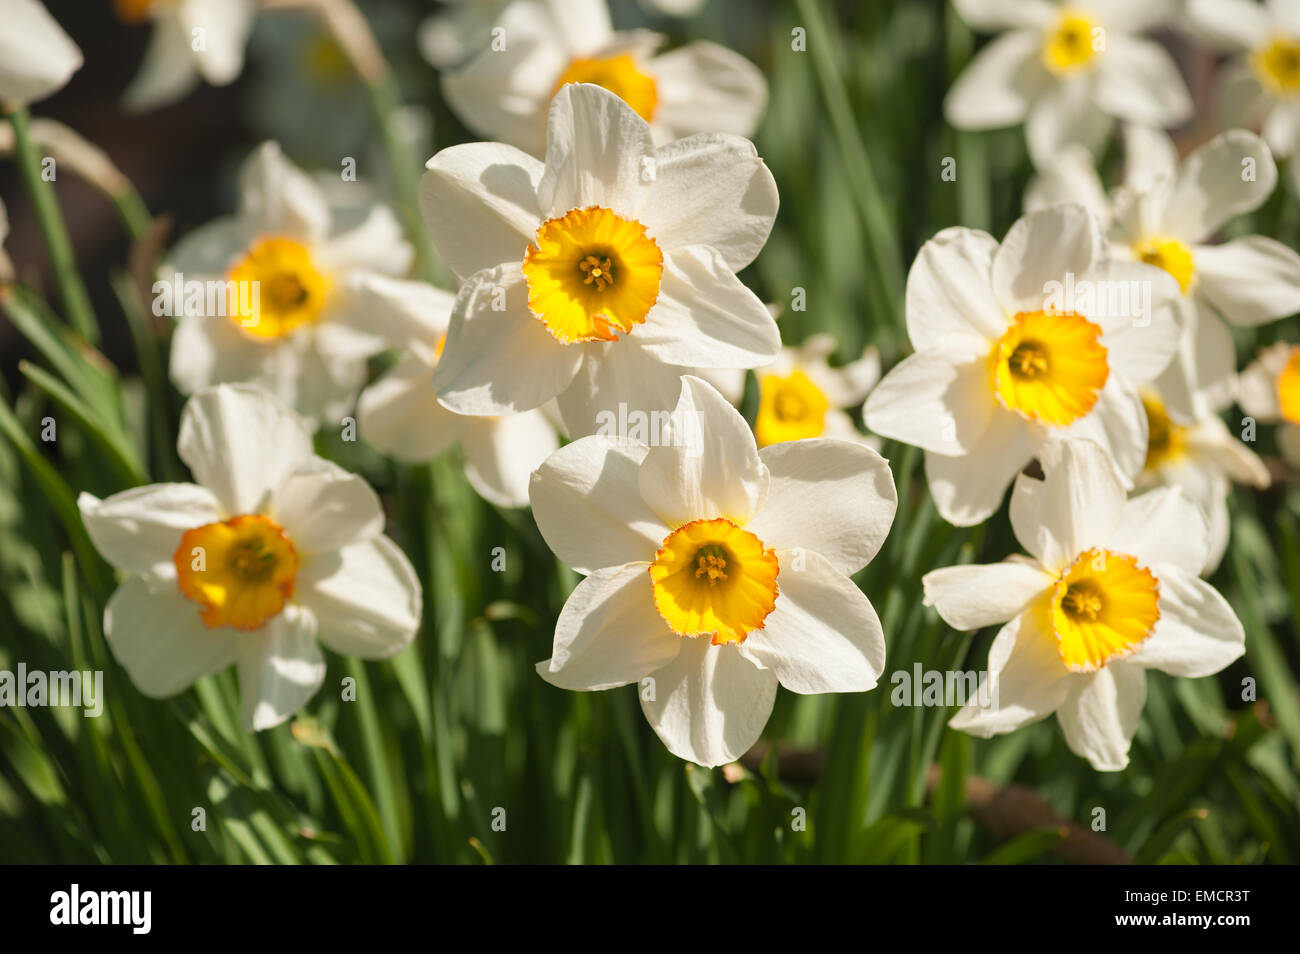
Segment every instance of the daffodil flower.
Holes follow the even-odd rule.
[[[1043,456],[1044,480],[1020,475],[1012,495],[1011,520],[1016,537],[1033,558],[1013,558],[1000,564],[954,566],[929,572],[923,579],[924,599],[954,629],[971,630],[1005,622],[989,650],[987,700],[971,700],[948,724],[985,738],[1009,732],[1055,713],[1070,749],[1104,772],[1124,769],[1145,699],[1147,669],[1158,669],[1176,676],[1201,677],[1220,671],[1244,653],[1244,628],[1222,595],[1197,575],[1206,563],[1208,532],[1202,513],[1176,488],[1157,489],[1128,501],[1104,450],[1087,440],[1055,443]]]
[[[1000,35],[980,50],[951,87],[943,107],[950,124],[962,129],[990,129],[1025,123],[1028,145],[1035,164],[1045,168],[1068,143],[1079,142],[1095,151],[1109,134],[1114,119],[1163,128],[1178,126],[1192,116],[1192,101],[1174,61],[1159,44],[1138,35],[1168,22],[1176,9],[1172,0],[954,0],[955,8],[973,29]]]
[[[770,714],[778,684],[798,693],[855,692],[873,689],[884,666],[885,645],[880,622],[868,598],[847,578],[867,564],[879,549],[893,520],[897,495],[887,463],[872,449],[854,443],[821,439],[786,442],[759,449],[743,417],[701,378],[683,376],[678,404],[655,446],[597,435],[577,440],[554,454],[533,476],[531,499],[538,526],[556,557],[586,576],[570,596],[557,621],[552,657],[537,666],[542,678],[563,689],[601,690],[637,682],[643,712],[670,752],[708,767],[735,760],[757,741]]]
[[[82,52],[38,0],[0,0],[0,88],[0,112],[6,112],[46,98],[63,87],[84,62]]]
[[[698,135],[655,149],[647,123],[617,97],[597,85],[565,85],[552,102],[546,163],[503,143],[475,143],[445,148],[428,162],[420,203],[440,253],[463,282],[433,381],[443,404],[457,413],[500,416],[536,408],[556,397],[567,432],[575,437],[596,432],[601,411],[625,408],[647,414],[668,407],[682,372],[697,368],[753,368],[773,361],[781,346],[775,323],[761,301],[735,276],[764,245],[778,208],[774,179],[747,140],[725,135]]]
[[[454,295],[438,288],[372,275],[357,283],[357,300],[375,331],[404,353],[395,365],[361,393],[356,411],[361,439],[393,458],[410,463],[429,461],[459,441],[466,455],[466,475],[476,491],[488,501],[505,508],[527,507],[530,473],[559,447],[556,429],[543,409],[502,417],[476,417],[456,414],[439,404],[432,385],[433,375],[444,345]]]
[[[856,441],[875,446],[874,439],[860,434],[846,410],[860,405],[880,377],[880,359],[876,348],[868,346],[858,359],[842,367],[832,368],[828,360],[837,348],[837,340],[830,334],[814,334],[797,347],[784,347],[773,363],[755,371],[759,389],[759,403],[755,431],[760,446],[791,440],[819,437]]]
[[[215,86],[227,85],[238,77],[243,68],[246,43],[256,14],[255,0],[113,0],[114,9],[120,19],[128,23],[153,23],[153,30],[140,69],[124,95],[124,105],[135,110],[153,109],[181,99],[195,88],[201,80]]]
[[[408,559],[383,533],[384,515],[378,498],[364,480],[313,454],[308,423],[255,387],[222,385],[193,396],[183,411],[177,450],[197,482],[148,485],[100,499],[83,493],[78,502],[88,533],[103,557],[127,576],[107,603],[103,625],[109,646],[140,692],[157,699],[177,694],[200,678],[234,664],[238,668],[244,725],[254,731],[276,726],[304,705],[318,691],[326,671],[318,642],[344,655],[385,658],[411,644],[421,615],[421,589]]]
[[[1259,423],[1280,422],[1278,442],[1283,455],[1293,466],[1300,466],[1300,347],[1290,342],[1279,342],[1262,350],[1258,355],[1241,373],[1239,379],[1239,402],[1245,413]]]
[[[742,56],[714,43],[697,41],[663,54],[656,53],[666,38],[646,30],[614,32],[605,0],[516,0],[504,6],[494,24],[467,15],[469,3],[458,5],[457,19],[475,53],[464,64],[442,76],[442,87],[448,103],[471,130],[540,156],[546,147],[547,107],[555,93],[566,83],[598,84],[619,96],[649,124],[657,144],[698,133],[753,134],[767,102],[767,88],[761,72]],[[446,20],[425,32],[425,50],[435,64],[457,58],[447,51]]]
[[[1178,334],[1172,307],[1178,289],[1168,275],[1141,262],[1106,260],[1097,220],[1081,206],[1064,204],[1031,213],[1014,224],[1001,244],[988,234],[965,228],[946,228],[923,246],[909,274],[906,292],[907,326],[915,352],[890,371],[868,397],[863,416],[870,431],[924,448],[929,488],[941,515],[954,525],[974,525],[994,513],[1014,476],[1050,442],[1066,438],[1091,438],[1109,452],[1123,485],[1131,487],[1147,456],[1147,425],[1137,388],[1155,378],[1172,359]]]
[[[172,343],[169,372],[179,391],[190,394],[216,383],[246,381],[257,383],[315,422],[336,421],[351,408],[364,382],[367,358],[387,346],[375,331],[368,312],[380,291],[396,298],[419,283],[394,282],[372,286],[360,305],[355,289],[371,275],[400,276],[407,271],[413,255],[395,215],[385,207],[357,201],[331,203],[323,189],[286,159],[274,143],[265,143],[245,162],[240,179],[239,213],[197,229],[177,244],[161,279],[181,286],[182,307]],[[183,291],[192,285],[202,290],[219,289],[223,295],[216,299]]]

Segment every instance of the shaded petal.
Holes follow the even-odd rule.
[[[1096,101],[1101,110],[1129,122],[1166,128],[1180,125],[1192,116],[1193,108],[1191,96],[1173,59],[1165,49],[1154,41],[1109,31],[1108,47],[1097,71]]]
[[[239,178],[240,217],[255,234],[279,235],[310,243],[322,240],[327,236],[330,224],[330,212],[325,197],[314,181],[284,156],[278,144],[268,141],[257,147],[241,167]]]
[[[726,47],[706,41],[694,41],[650,60],[643,67],[655,78],[659,99],[654,118],[656,128],[663,127],[671,137],[689,136],[694,133],[721,133],[748,136],[756,129],[764,113],[768,99],[767,84],[761,71],[747,59]]]
[[[1300,310],[1300,255],[1278,241],[1262,236],[1249,236],[1230,241],[1220,246],[1203,246],[1195,250],[1197,283],[1196,292],[1206,298],[1228,321],[1238,325],[1256,325],[1292,315]]]
[[[86,529],[97,550],[116,569],[133,573],[149,573],[164,577],[174,575],[172,557],[185,531],[222,520],[221,506],[211,491],[193,484],[162,483],[126,490],[102,500],[83,492],[77,502]]]
[[[992,265],[992,288],[997,300],[1008,314],[1042,310],[1050,288],[1065,281],[1067,275],[1073,274],[1077,280],[1088,274],[1100,256],[1101,238],[1097,220],[1081,205],[1056,205],[1025,215],[1013,225],[995,254]]]
[[[1216,589],[1190,571],[1174,566],[1156,567],[1159,584],[1159,600],[1160,616],[1152,632],[1124,662],[1136,667],[1155,668],[1176,676],[1201,677],[1219,672],[1244,654],[1244,628],[1231,607]]]
[[[421,585],[410,562],[398,545],[386,536],[380,535],[368,541],[347,546],[337,551],[314,555],[303,564],[296,582],[295,599],[308,608],[317,619],[317,638],[332,650],[341,654],[369,659],[386,658],[409,646],[420,624],[422,607]]]
[[[1167,233],[1186,242],[1199,243],[1216,231],[1231,218],[1260,207],[1273,191],[1277,177],[1276,166],[1269,148],[1260,137],[1245,130],[1235,129],[1221,134],[1188,155],[1179,168],[1162,224]],[[1253,161],[1247,166],[1242,164],[1248,159]],[[1247,177],[1247,170],[1253,171],[1253,176]]]
[[[1039,57],[1041,38],[1035,30],[1014,30],[996,38],[980,50],[953,83],[944,101],[944,113],[950,124],[960,129],[988,129],[1013,125],[1024,119],[1032,102],[1040,95],[1047,82],[1047,74]]]
[[[944,456],[970,453],[977,449],[995,416],[1006,412],[998,407],[990,387],[987,362],[981,359],[955,364],[950,357],[933,352],[918,352],[908,357],[893,368],[871,392],[864,405],[863,418],[867,429]]]
[[[1126,768],[1131,740],[1136,730],[1145,700],[1146,690],[1145,674],[1141,667],[1129,665],[1122,661],[1114,661],[1096,672],[1078,675],[1071,685],[1070,695],[1057,711],[1057,718],[1070,749],[1088,760],[1095,770],[1116,771]]]
[[[1041,449],[1039,457],[1044,473],[1042,481],[1023,474],[1017,477],[1010,504],[1010,518],[1015,535],[1023,547],[1049,570],[1060,571],[1089,547],[1106,546],[1125,515],[1125,492],[1104,449],[1091,440],[1051,441]]]
[[[915,350],[937,349],[947,353],[984,357],[1008,327],[1008,317],[993,292],[992,277],[993,262],[998,249],[997,240],[987,233],[962,227],[952,227],[941,231],[923,245],[909,271],[906,289],[906,313],[909,338]]]
[[[1058,654],[1055,635],[1042,628],[1037,621],[1039,613],[1032,609],[1009,621],[997,635],[989,651],[986,684],[980,695],[988,699],[988,705],[979,697],[967,703],[947,724],[951,727],[984,738],[1012,731],[1042,719],[1058,709],[1069,695],[1073,674],[1067,669]]]
[[[258,631],[240,634],[237,640],[237,656],[243,723],[246,730],[259,731],[279,725],[304,706],[320,688],[325,676],[326,665],[316,640],[316,619],[314,615],[290,603],[283,611]]]
[[[1008,622],[1026,609],[1031,602],[1055,583],[1056,577],[1039,566],[1026,562],[1014,561],[984,565],[960,565],[933,570],[923,577],[924,605],[933,606],[948,625],[957,630],[975,630],[986,626]]]
[[[1132,555],[1148,566],[1164,565],[1177,567],[1195,575],[1204,567],[1208,554],[1208,529],[1206,519],[1197,505],[1179,487],[1162,487],[1135,497],[1124,504],[1121,517],[1107,536],[1104,545],[1114,551]]]
[[[349,472],[330,461],[313,457],[290,473],[276,491],[271,516],[284,528],[300,555],[336,550],[353,543],[362,542],[381,533],[384,525],[384,513],[378,496],[363,477]]]
[[[975,446],[967,454],[950,457],[926,451],[925,470],[931,495],[940,514],[945,520],[958,526],[972,526],[985,520],[997,510],[1012,479],[1033,458],[1038,442],[1023,419],[1011,412],[999,409],[992,414],[989,425]]]
[[[403,462],[412,463],[427,461],[439,455],[460,438],[462,432],[474,419],[453,412],[439,404],[434,388],[432,355],[409,353],[361,394],[357,408],[358,426],[362,439],[383,453]]]
[[[466,422],[462,438],[467,458],[466,473],[471,484],[482,497],[497,506],[507,508],[521,508],[529,505],[529,487],[531,474],[560,446],[555,429],[539,409],[519,414],[488,420],[473,417]]]

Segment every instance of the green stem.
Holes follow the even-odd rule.
[[[77,267],[74,252],[52,186],[42,178],[42,163],[30,133],[30,118],[26,108],[21,108],[7,115],[15,133],[15,154],[20,174],[36,212],[54,270],[61,298],[72,326],[90,343],[99,343],[99,331],[88,294]]]

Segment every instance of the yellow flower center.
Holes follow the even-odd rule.
[[[587,83],[601,86],[620,97],[623,101],[648,122],[652,121],[658,104],[658,94],[656,80],[639,69],[636,60],[630,55],[625,53],[609,57],[580,57],[573,59],[558,81],[552,95],[567,83]]]
[[[1024,312],[1016,315],[1012,324],[992,350],[989,360],[993,391],[1003,405],[1029,419],[1050,426],[1066,426],[1090,412],[1109,375],[1106,348],[1100,343],[1101,329],[1079,315],[1041,312]]]
[[[1159,616],[1159,585],[1154,575],[1131,556],[1093,548],[1080,554],[1062,575],[1053,592],[1050,607],[1051,622],[1061,659],[1070,670],[1078,672],[1095,672],[1112,659],[1127,655],[1149,636]]]
[[[1263,85],[1276,94],[1293,95],[1300,92],[1300,40],[1282,35],[1272,37],[1267,45],[1252,52],[1249,58],[1252,67]]]
[[[760,378],[760,402],[755,429],[758,442],[763,446],[787,441],[816,437],[822,434],[825,428],[825,417],[829,407],[828,399],[803,371],[797,369],[787,376],[765,375]]]
[[[1277,390],[1279,401],[1280,414],[1286,420],[1292,423],[1300,424],[1300,346],[1291,352],[1290,358],[1277,379]]]
[[[355,75],[352,67],[342,47],[328,34],[322,32],[313,35],[304,43],[300,55],[304,72],[321,86],[341,86],[351,82]]]
[[[556,339],[564,343],[617,340],[618,332],[629,333],[636,324],[643,323],[658,297],[663,268],[663,254],[641,223],[618,215],[608,209],[594,206],[570,211],[564,216],[545,221],[537,232],[536,243],[527,250],[522,268],[528,287],[528,305]]]
[[[1193,254],[1187,245],[1175,239],[1164,237],[1156,237],[1141,241],[1133,247],[1134,259],[1163,269],[1176,279],[1183,293],[1187,292],[1195,276],[1195,263]]]
[[[1062,12],[1055,25],[1047,32],[1042,51],[1042,61],[1052,74],[1061,75],[1076,71],[1086,66],[1100,50],[1094,43],[1094,32],[1098,27],[1091,18],[1079,12],[1067,10]]]
[[[1163,402],[1154,393],[1144,392],[1141,397],[1148,423],[1148,446],[1144,469],[1148,471],[1154,471],[1164,464],[1181,457],[1185,452],[1187,445],[1187,428],[1173,421],[1169,415]]]
[[[200,617],[209,628],[228,626],[243,630],[256,630],[281,612],[293,592],[298,563],[296,551],[280,526],[262,515],[243,515],[221,522],[204,525],[185,532],[173,556],[179,591],[201,607]]]
[[[686,637],[711,635],[713,645],[743,641],[751,630],[761,629],[768,614],[773,610],[778,592],[778,561],[773,550],[764,548],[760,539],[725,518],[691,521],[668,534],[649,569],[658,613],[676,634]]]
[[[280,237],[260,239],[228,272],[227,279],[231,282],[227,312],[230,319],[248,334],[258,338],[275,339],[283,337],[301,326],[319,319],[328,291],[328,280],[314,267],[308,249],[296,240]]]
[[[145,22],[152,16],[156,8],[175,3],[177,0],[113,0],[113,6],[116,16],[125,23],[133,24]]]

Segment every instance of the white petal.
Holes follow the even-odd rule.
[[[172,339],[168,365],[171,380],[182,394],[193,394],[216,383],[246,381],[255,378],[259,373],[265,349],[245,335],[231,322],[221,317],[188,315],[178,320]]]
[[[1110,31],[1119,31],[1123,33],[1142,33],[1165,25],[1179,12],[1180,0],[1146,0],[1138,5],[1125,0],[1089,0],[1086,9],[1091,13]]]
[[[1281,413],[1277,379],[1293,354],[1296,345],[1282,341],[1260,351],[1255,361],[1251,362],[1241,373],[1239,381],[1241,408],[1250,416],[1262,422],[1270,422],[1278,419]]]
[[[1088,274],[1100,256],[1101,238],[1097,221],[1085,208],[1075,205],[1058,205],[1025,215],[1013,225],[995,254],[992,265],[992,288],[997,300],[1007,314],[1041,310],[1052,288],[1071,274],[1078,280]]]
[[[1278,241],[1262,236],[1247,236],[1216,246],[1202,246],[1195,250],[1197,283],[1196,292],[1210,301],[1227,320],[1237,325],[1256,325],[1288,316],[1300,311],[1300,255]]]
[[[1260,207],[1273,191],[1276,183],[1276,166],[1269,148],[1259,136],[1241,129],[1234,129],[1221,134],[1192,152],[1180,166],[1163,224],[1167,233],[1186,242],[1197,243],[1207,238],[1231,218]],[[1247,177],[1248,168],[1254,175]],[[1245,160],[1253,160],[1247,167]]]
[[[105,608],[104,625],[105,637],[115,657],[141,692],[153,698],[164,698],[181,692],[201,677],[223,669],[235,661],[236,630],[227,628],[209,629],[200,618],[200,607],[180,594],[173,580],[131,576],[115,591]]]
[[[1070,690],[1073,675],[1063,663],[1057,650],[1055,635],[1040,628],[1035,621],[1035,613],[1025,612],[1013,619],[997,634],[989,652],[986,684],[980,695],[986,694],[987,703],[979,697],[967,703],[948,723],[950,727],[984,738],[1012,731],[1048,716],[1064,702]]]
[[[980,32],[991,33],[1027,26],[1043,27],[1051,23],[1057,13],[1053,4],[1047,0],[954,0],[953,6],[964,21],[972,28]]]
[[[778,683],[775,673],[760,669],[742,655],[734,645],[712,646],[708,637],[684,638],[678,655],[671,663],[653,673],[654,698],[642,692],[641,705],[646,717],[669,751],[681,758],[711,767],[735,761],[758,740],[771,712]]]
[[[1129,383],[1140,384],[1152,380],[1168,367],[1176,352],[1179,338],[1178,311],[1180,304],[1180,290],[1176,281],[1164,270],[1135,261],[1113,260],[1084,278],[1097,292],[1097,311],[1089,316],[1103,331],[1101,342],[1107,351],[1106,360],[1111,373],[1122,375]]]
[[[1013,125],[1024,119],[1031,103],[1040,95],[1047,81],[1047,75],[1039,57],[1041,39],[1036,31],[1016,30],[1000,36],[981,49],[954,82],[944,102],[944,113],[950,124],[960,129],[987,129]]]
[[[950,356],[924,351],[909,356],[891,370],[869,395],[863,409],[864,422],[869,430],[942,455],[958,455],[971,452],[980,446],[993,418],[1004,411],[998,407],[990,387],[987,361],[978,359],[956,364]]]
[[[326,666],[316,640],[316,619],[314,615],[290,603],[282,612],[257,631],[240,634],[236,645],[243,722],[246,730],[259,731],[279,725],[300,709],[312,698],[323,682]]]
[[[446,147],[429,160],[420,187],[420,209],[441,257],[461,280],[482,269],[506,263],[521,263],[543,219],[537,204],[537,186],[542,174],[542,163],[516,148],[498,143],[472,143]]]
[[[156,20],[139,69],[123,95],[123,106],[129,111],[135,112],[153,109],[180,100],[199,85],[201,77],[189,48],[189,38],[175,17],[167,16]]]
[[[305,242],[314,242],[325,238],[329,231],[330,213],[325,197],[313,180],[284,156],[277,143],[266,142],[254,150],[241,168],[239,180],[241,217],[259,234],[281,235]]]
[[[412,342],[433,346],[446,333],[456,295],[421,281],[402,280],[371,272],[359,272],[348,275],[343,289],[349,300],[347,308],[340,308],[334,323],[344,324],[357,332],[374,336],[388,346],[403,347]]]
[[[648,450],[637,475],[642,498],[670,529],[694,520],[724,517],[742,526],[759,510],[768,492],[769,473],[759,456],[753,435],[744,419],[716,390],[698,377],[682,376],[679,400],[660,436],[660,442]]]
[[[962,227],[952,227],[941,231],[923,245],[909,271],[906,289],[906,314],[909,337],[915,350],[936,349],[947,353],[986,357],[992,345],[1006,330],[1009,318],[993,293],[992,270],[999,243],[988,233]]]
[[[1167,368],[1156,381],[1156,388],[1171,409],[1189,419],[1194,419],[1220,411],[1233,401],[1237,391],[1236,350],[1231,332],[1209,303],[1200,296],[1192,295],[1183,299],[1178,310],[1182,326],[1177,352]]]
[[[1159,602],[1160,616],[1153,631],[1125,661],[1135,666],[1158,669],[1176,676],[1200,677],[1219,672],[1243,654],[1245,636],[1242,624],[1231,607],[1215,588],[1189,571],[1173,566],[1158,566],[1156,570],[1159,583]]]
[[[291,472],[276,491],[271,517],[284,528],[298,552],[310,554],[331,551],[375,537],[383,531],[384,513],[378,497],[365,479],[321,458],[311,458]]]
[[[772,671],[784,687],[796,693],[861,692],[874,688],[885,664],[885,643],[881,623],[871,603],[856,585],[819,554],[811,551],[798,553],[779,551],[779,591],[774,610],[767,616],[763,628],[751,631],[738,649],[755,664]]]
[[[1053,586],[1056,578],[1041,567],[1027,562],[1013,561],[994,564],[952,566],[931,571],[922,578],[925,606],[933,606],[948,625],[958,630],[975,630],[989,625],[1005,623],[1017,616],[1037,597]]]
[[[654,116],[655,126],[664,128],[670,136],[677,137],[700,133],[720,133],[747,136],[753,133],[762,117],[768,100],[767,85],[761,71],[745,58],[721,45],[705,41],[695,41],[649,60],[644,69],[655,78],[659,99]]]
[[[1137,190],[1147,189],[1161,177],[1176,176],[1178,159],[1177,149],[1171,137],[1163,130],[1129,122],[1124,128],[1124,150],[1125,158],[1124,187]]]
[[[1176,487],[1164,487],[1147,492],[1130,500],[1124,505],[1121,518],[1107,537],[1105,546],[1114,551],[1131,555],[1149,567],[1159,564],[1178,567],[1194,575],[1199,573],[1206,562],[1208,553],[1208,528],[1205,517],[1195,503]]]
[[[316,250],[316,263],[321,268],[332,271],[359,270],[400,277],[406,274],[414,257],[414,250],[406,239],[402,225],[394,212],[385,205],[372,208],[361,223],[353,228],[331,237]]]
[[[1165,128],[1181,125],[1192,116],[1193,106],[1190,94],[1172,57],[1157,42],[1110,31],[1107,49],[1101,60],[1097,73],[1096,101],[1101,110],[1126,121]]]
[[[898,502],[893,477],[887,462],[869,447],[838,440],[810,439],[776,444],[760,449],[759,456],[771,474],[766,501],[745,527],[769,548],[816,551],[838,574],[851,575],[864,567],[880,549],[892,523]]]
[[[652,181],[646,175],[647,161],[655,156],[649,125],[614,93],[592,84],[567,84],[553,98],[548,117],[545,171],[537,188],[538,202],[546,217],[562,216],[571,209],[597,205],[618,213],[635,215],[651,192]]]
[[[473,418],[467,420],[462,437],[467,459],[467,477],[476,491],[488,501],[500,507],[519,508],[528,506],[530,475],[558,448],[559,442],[554,428],[539,409],[514,415],[488,420]]]
[[[1122,661],[1114,661],[1097,672],[1079,675],[1072,683],[1070,695],[1057,711],[1057,717],[1067,743],[1072,751],[1085,758],[1099,771],[1119,771],[1127,766],[1130,743],[1139,721],[1146,694],[1145,673],[1140,667],[1129,665]]]
[[[720,253],[704,245],[678,249],[666,257],[659,297],[647,316],[645,324],[632,330],[641,349],[661,361],[682,367],[759,367],[771,361],[780,350],[780,335],[775,322],[760,299],[738,279]]]
[[[244,50],[252,25],[255,11],[252,0],[182,0],[176,13],[189,47],[193,52],[195,63],[207,82],[217,86],[232,83],[243,69]],[[203,41],[200,48],[196,48],[195,39],[201,35]]]
[[[994,412],[984,433],[974,447],[964,455],[946,456],[927,451],[925,455],[925,470],[931,495],[941,516],[950,523],[959,526],[972,526],[985,520],[997,510],[1008,486],[1017,473],[1033,458],[1037,443],[1025,421],[1016,414],[999,408]]]
[[[635,332],[617,341],[594,342],[581,346],[582,362],[568,387],[558,395],[556,402],[566,433],[572,438],[593,434],[620,435],[625,433],[619,421],[631,422],[626,435],[638,440],[645,440],[636,433],[638,422],[643,431],[668,415],[680,389],[680,378],[687,368],[665,363],[643,349]]]
[[[1020,544],[1044,566],[1053,571],[1062,569],[1090,547],[1107,545],[1124,514],[1125,492],[1104,449],[1089,440],[1050,441],[1042,449],[1039,456],[1045,478],[1038,480],[1023,474],[1017,477],[1010,508],[1012,527]]]
[[[292,470],[313,456],[311,433],[304,420],[261,390],[246,385],[221,385],[193,396],[183,410],[178,439],[178,454],[194,474],[197,483],[212,491],[227,513],[235,515],[255,513]]]
[[[1117,374],[1112,374],[1089,413],[1068,427],[1053,429],[1052,436],[1054,440],[1089,440],[1101,446],[1111,458],[1118,476],[1126,488],[1130,487],[1145,463],[1148,437],[1148,426],[1145,410],[1135,389]]]
[[[427,461],[439,455],[459,438],[464,427],[474,420],[446,409],[439,403],[432,383],[434,366],[429,357],[411,352],[361,394],[357,408],[357,421],[361,438],[381,452],[403,462],[412,463]]]
[[[205,488],[185,483],[163,483],[134,488],[101,500],[82,492],[77,502],[86,529],[97,550],[116,569],[133,573],[150,573],[161,576],[175,575],[172,557],[184,531],[222,520],[221,508],[215,496]]]
[[[503,266],[480,272],[462,286],[452,313],[445,348],[434,374],[434,386],[442,403],[458,413],[501,416],[535,408],[554,398],[572,381],[585,354],[582,345],[565,345],[555,339],[527,305],[527,286],[517,266]],[[505,305],[498,311],[498,301]]]
[[[1254,0],[1188,0],[1187,7],[1188,26],[1197,37],[1227,51],[1253,49],[1264,44],[1267,40],[1271,28],[1270,19],[1262,5]]]
[[[1085,75],[1065,78],[1048,85],[1044,93],[1034,103],[1025,124],[1026,137],[1031,157],[1036,167],[1044,168],[1064,149],[1073,144],[1080,144],[1097,155],[1109,138],[1114,125],[1113,118],[1096,105],[1094,93],[1095,86],[1094,77]]]
[[[3,9],[5,28],[0,34],[0,103],[8,109],[14,109],[45,98],[64,86],[83,63],[82,52],[38,0],[7,0]]]
[[[1083,206],[1102,221],[1108,220],[1110,215],[1110,203],[1091,152],[1081,144],[1068,144],[1055,158],[1027,187],[1024,200],[1024,211],[1031,212],[1060,203],[1071,203]]]
[[[751,142],[741,137],[714,133],[697,135],[671,143],[655,153],[653,184],[638,218],[665,253],[685,246],[704,245],[717,249],[731,271],[738,271],[753,261],[766,242],[776,216],[779,200],[775,181]]]
[[[317,637],[334,652],[370,659],[389,657],[411,644],[420,623],[422,606],[421,586],[409,561],[398,545],[386,536],[381,535],[365,542],[351,545],[333,552],[313,555],[303,564],[296,582],[295,599],[308,608],[318,620]]]
[[[675,660],[684,640],[673,632],[655,608],[651,579],[644,563],[598,570],[580,582],[566,602],[557,621],[552,656],[536,665],[537,672],[549,683],[569,690],[604,690],[639,681]]]

